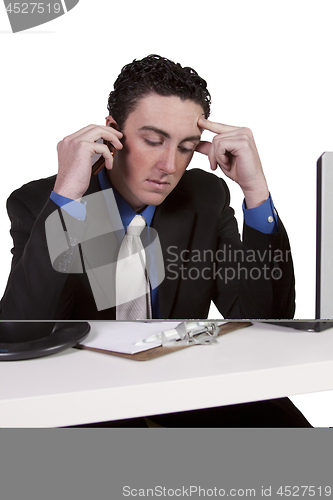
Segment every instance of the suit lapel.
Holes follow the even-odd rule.
[[[165,272],[165,278],[158,289],[160,313],[162,319],[169,318],[171,309],[176,298],[177,289],[181,278],[179,271],[180,257],[180,253],[188,248],[190,236],[194,222],[195,215],[193,211],[183,208],[177,207],[177,210],[173,210],[169,201],[164,203],[157,208],[152,224],[158,233],[161,244],[164,262]],[[174,276],[176,271],[179,276]],[[178,258],[174,257],[177,253]]]

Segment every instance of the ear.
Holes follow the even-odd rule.
[[[106,116],[106,126],[111,126],[116,129],[119,130],[118,126],[116,122],[110,114],[107,118]]]

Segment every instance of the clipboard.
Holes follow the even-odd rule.
[[[157,358],[164,355],[188,348],[193,346],[194,344],[175,346],[160,346],[147,350],[133,354],[128,354],[92,347],[87,346],[79,344],[74,346],[74,348],[82,350],[88,350],[111,355],[133,360],[138,361],[146,361]],[[252,323],[249,321],[230,321],[225,323],[219,327],[218,337],[236,330],[247,327],[252,326]]]

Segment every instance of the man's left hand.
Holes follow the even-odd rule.
[[[269,196],[269,191],[251,129],[240,127],[230,126],[200,118],[198,122],[199,127],[210,131],[216,134],[211,142],[201,141],[196,148],[197,151],[208,156],[212,170],[216,170],[219,165],[225,175],[239,184],[244,194],[247,208],[253,208],[263,203]]]

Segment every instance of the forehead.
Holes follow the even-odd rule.
[[[145,126],[152,126],[164,130],[171,135],[179,134],[191,135],[201,133],[197,123],[199,118],[204,116],[204,111],[202,106],[189,99],[183,100],[176,96],[163,96],[153,93],[140,99],[135,109],[129,115],[125,124],[125,128],[130,128],[139,129]]]

